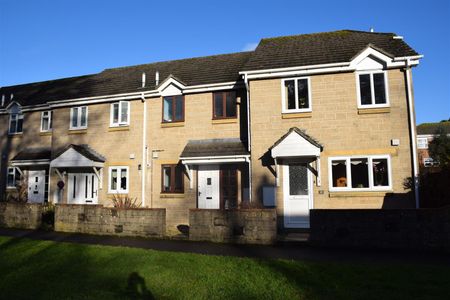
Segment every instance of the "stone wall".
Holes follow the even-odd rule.
[[[107,207],[100,205],[87,205],[57,204],[55,212],[55,231],[68,232],[73,232],[100,235],[134,236],[145,237],[161,237],[165,235],[166,213],[165,209],[148,209],[144,208],[128,209],[119,209]]]
[[[42,204],[22,203],[0,203],[0,227],[16,228],[27,229],[36,229],[40,227],[42,218],[43,206]]]
[[[410,249],[418,249],[425,250],[430,249],[450,252],[450,207],[439,209],[403,209],[381,210],[370,209],[352,210],[319,209],[311,210],[310,217],[311,230],[310,235],[310,242],[315,245],[345,247],[360,247]]]
[[[190,228],[189,229],[189,239],[195,241],[229,242],[255,244],[271,244],[276,241],[277,231],[277,227],[276,223],[277,217],[275,209],[250,209],[228,210],[223,210],[191,209],[189,213]]]

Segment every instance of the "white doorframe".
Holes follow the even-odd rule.
[[[311,170],[311,162],[299,159],[300,160],[292,160],[283,162],[283,212],[284,226],[287,228],[310,228],[309,219],[309,210],[314,208],[313,191],[313,178]],[[298,223],[290,222],[288,216],[287,211],[291,206],[289,202],[290,201],[289,172],[289,164],[306,164],[307,168],[308,194],[308,205],[307,220]]]
[[[97,176],[93,173],[68,173],[67,203],[72,204],[98,204],[98,189],[99,185]]]
[[[197,196],[198,208],[203,209],[220,209],[220,165],[199,165],[198,170],[197,179],[198,187]]]
[[[29,170],[28,173],[28,201],[32,203],[43,203],[45,200],[45,189],[46,171],[44,170]]]

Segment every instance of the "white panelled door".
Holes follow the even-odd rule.
[[[284,166],[283,179],[284,207],[284,226],[288,228],[309,228],[309,211],[312,207],[312,179],[311,172],[308,168],[308,163],[305,163],[290,163]]]
[[[219,190],[220,182],[220,170],[218,165],[200,165],[198,169],[198,208],[205,209],[220,209],[220,188]]]
[[[93,173],[68,173],[68,203],[73,204],[98,204],[98,180],[97,176]]]
[[[46,171],[44,170],[31,170],[29,171],[28,172],[28,201],[32,203],[43,203],[45,199],[45,177]]]

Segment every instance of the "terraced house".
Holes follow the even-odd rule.
[[[1,170],[0,192],[6,196],[17,192],[16,186],[20,179],[27,184],[29,202],[43,202],[111,205],[111,197],[118,193],[138,198],[143,207],[166,208],[168,230],[175,230],[178,225],[188,223],[188,209],[235,209],[241,207],[263,205],[277,208],[280,228],[308,228],[310,208],[364,208],[417,207],[419,199],[403,189],[404,178],[417,176],[417,161],[411,68],[417,65],[421,56],[395,34],[345,30],[331,32],[262,39],[255,51],[153,63],[105,70],[97,74],[0,88]]]

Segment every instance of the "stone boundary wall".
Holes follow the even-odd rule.
[[[40,227],[42,218],[43,208],[43,204],[31,203],[0,203],[0,227],[14,228],[27,229],[36,229]]]
[[[205,209],[190,209],[189,214],[189,239],[195,241],[229,242],[247,244],[271,244],[275,243],[277,235],[277,217],[275,209],[247,209],[227,210]]]
[[[135,208],[131,209],[118,209],[101,205],[56,204],[55,213],[55,231],[83,233],[87,234],[100,235],[132,236],[139,237],[164,237],[166,229],[166,209],[160,209]]]
[[[345,247],[365,247],[391,249],[405,249],[436,250],[450,252],[450,207],[438,209],[387,209],[383,210],[371,209],[315,209],[310,212],[310,242],[315,245]]]

